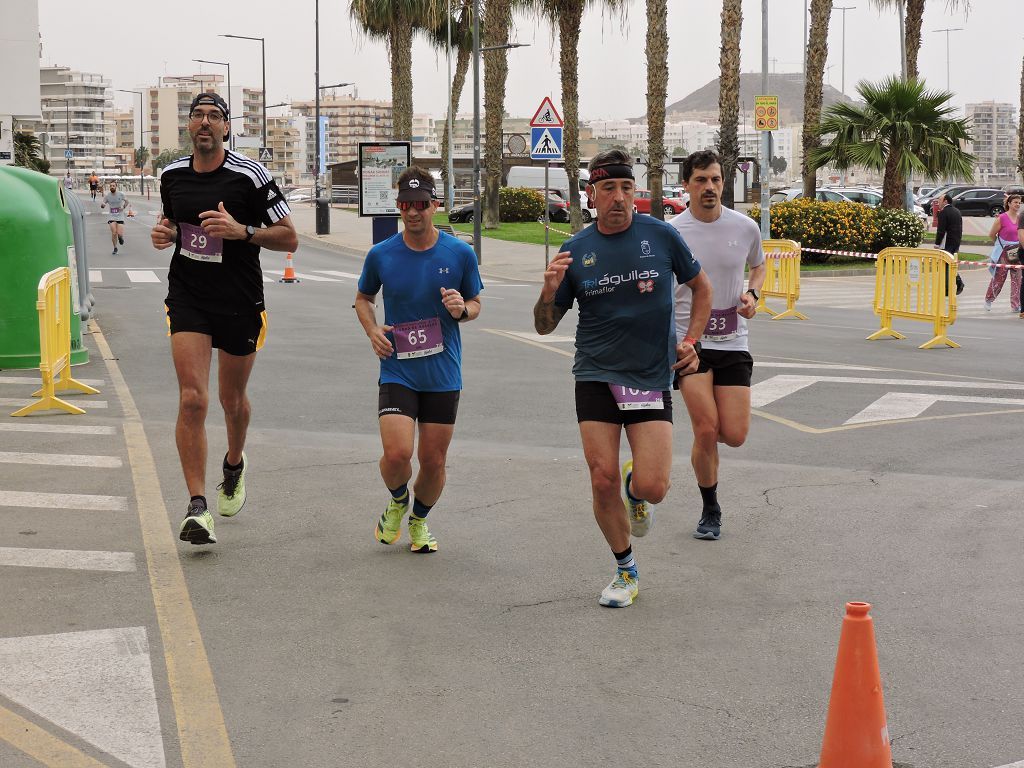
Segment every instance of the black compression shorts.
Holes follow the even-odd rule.
[[[379,385],[378,410],[378,417],[389,415],[403,415],[421,423],[455,424],[460,396],[460,391],[424,392],[417,391],[397,383],[383,383]]]

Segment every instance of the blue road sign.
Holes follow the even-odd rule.
[[[74,155],[73,150],[69,149],[65,149],[64,154],[65,158],[69,160],[73,159]]]
[[[562,151],[563,131],[562,127],[548,126],[531,127],[531,159],[562,159]]]

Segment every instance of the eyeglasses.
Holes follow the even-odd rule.
[[[406,211],[412,208],[421,211],[425,210],[430,207],[432,201],[428,200],[417,200],[415,201],[398,201],[397,203],[399,210]]]
[[[198,123],[202,123],[205,118],[211,125],[219,124],[223,122],[225,118],[220,112],[212,112],[208,113],[198,112],[192,112],[189,116],[191,121]]]

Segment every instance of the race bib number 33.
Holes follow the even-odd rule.
[[[664,409],[663,392],[654,390],[643,390],[616,384],[608,384],[619,410],[660,409]]]
[[[427,319],[414,321],[395,325],[392,330],[398,359],[408,359],[433,355],[443,351],[443,336],[439,318],[435,317]]]
[[[178,223],[181,236],[181,254],[193,260],[218,263],[222,262],[223,244],[223,238],[208,235],[202,227],[186,223]]]
[[[712,341],[723,341],[736,338],[738,334],[738,315],[736,306],[725,309],[713,309],[703,334],[704,339]]]

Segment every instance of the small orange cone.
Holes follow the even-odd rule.
[[[869,614],[870,604],[862,602],[848,602],[846,608],[839,644],[819,768],[893,768],[872,620]]]
[[[283,277],[278,281],[284,283],[296,283],[301,281],[296,276],[293,266],[293,254],[288,251],[286,258],[286,265]]]

